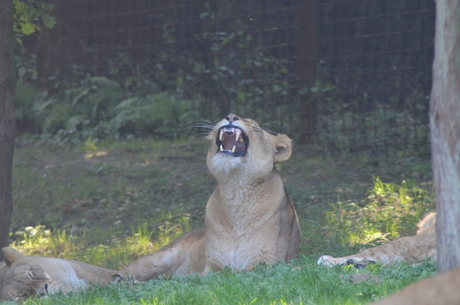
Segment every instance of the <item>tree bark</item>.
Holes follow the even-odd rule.
[[[443,272],[460,266],[460,0],[436,0],[436,9],[435,54],[433,66],[433,84],[430,103],[430,120],[432,159],[434,177],[434,184],[437,207],[437,221],[436,225],[437,237],[437,272]]]
[[[11,219],[13,206],[12,201],[12,168],[16,129],[14,114],[14,95],[16,80],[15,74],[14,53],[13,14],[13,0],[0,0],[0,247],[4,247],[9,245],[9,238]],[[0,261],[3,261],[3,254],[0,250]]]

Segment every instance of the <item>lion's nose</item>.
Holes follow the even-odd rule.
[[[239,117],[233,114],[229,114],[226,118],[226,120],[230,121],[228,122],[233,122],[239,120]]]

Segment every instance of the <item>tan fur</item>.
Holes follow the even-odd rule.
[[[460,304],[460,269],[455,269],[448,272],[436,275],[422,280],[410,285],[399,292],[389,297],[383,299],[371,304],[376,305],[451,305]]]
[[[49,279],[47,274],[40,266],[32,265],[23,265],[12,268],[6,266],[6,263],[0,270],[0,302],[10,300],[19,301],[23,301],[32,296],[43,293],[46,293]]]
[[[124,273],[117,271],[103,268],[72,260],[46,257],[30,256],[25,256],[15,249],[10,247],[2,248],[5,258],[5,266],[0,271],[0,283],[9,283],[8,285],[0,286],[1,292],[0,297],[8,299],[20,297],[24,294],[31,295],[29,292],[35,290],[46,282],[47,284],[46,290],[50,293],[61,291],[64,292],[81,289],[91,285],[103,286],[109,284],[117,277],[121,277]]]
[[[239,128],[248,139],[247,153],[243,156],[236,157],[228,153],[218,152],[217,140],[220,128],[229,125],[228,119],[220,121],[209,135],[210,144],[207,156],[207,164],[208,168],[217,181],[218,185],[207,203],[205,219],[205,227],[187,234],[156,252],[132,263],[123,270],[138,279],[143,281],[163,275],[168,276],[221,269],[225,267],[241,270],[249,270],[261,262],[271,264],[281,260],[287,262],[296,257],[300,241],[300,229],[294,206],[286,192],[282,180],[273,163],[285,161],[290,157],[292,149],[291,140],[285,135],[272,135],[262,130],[254,120],[239,118],[233,121],[234,115],[229,115],[234,127]]]
[[[157,251],[149,255],[140,258],[128,265],[123,271],[132,276],[139,281],[145,281],[162,276],[169,278],[174,275],[183,275],[196,272],[202,272],[205,263],[204,248],[204,235],[205,231],[203,227],[185,234],[171,243],[163,247]]]
[[[352,264],[358,267],[363,267],[370,263],[379,262],[383,264],[398,262],[405,262],[410,263],[423,261],[427,259],[436,259],[436,238],[435,225],[436,213],[430,213],[419,224],[419,229],[416,236],[403,237],[383,245],[368,249],[356,254],[348,256],[336,258],[328,255],[323,255],[318,259],[318,263],[330,267],[338,264],[342,265],[347,264]]]

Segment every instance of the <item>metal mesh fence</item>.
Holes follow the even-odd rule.
[[[428,98],[431,86],[431,67],[433,55],[434,20],[434,2],[426,0],[419,1],[349,0],[226,0],[165,1],[153,0],[54,0],[58,22],[56,28],[26,42],[29,51],[37,54],[40,84],[52,90],[60,85],[73,86],[89,75],[105,76],[120,83],[125,90],[133,92],[166,92],[187,101],[201,118],[215,121],[231,111],[255,119],[268,129],[286,133],[300,142],[314,142],[327,152],[374,150],[385,152],[409,148],[418,149],[428,142]]]

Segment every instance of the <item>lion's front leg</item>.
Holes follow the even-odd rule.
[[[202,272],[204,268],[204,243],[205,239],[204,234],[204,228],[201,228],[184,235],[157,251],[149,255],[140,258],[121,270],[138,281],[145,281],[163,276],[167,278],[177,275],[182,275],[197,272]]]
[[[130,276],[133,276],[135,280],[140,281],[147,281],[151,279],[157,278],[161,276],[170,277],[175,273],[175,266],[180,260],[180,253],[179,253],[173,249],[169,249],[165,250],[160,250],[156,252],[138,259],[121,270],[126,273]]]

